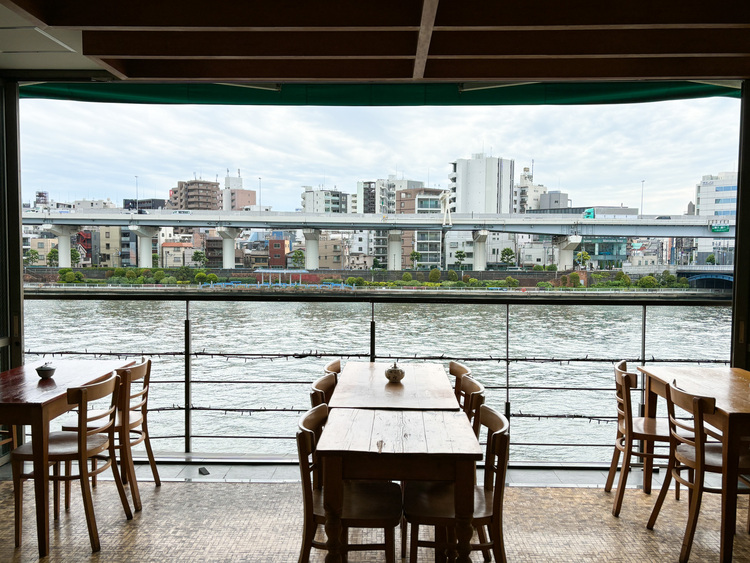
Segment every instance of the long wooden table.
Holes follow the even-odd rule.
[[[645,387],[646,395],[645,416],[656,416],[657,396],[665,397],[667,384],[674,382],[682,389],[693,394],[716,398],[716,409],[714,413],[705,415],[705,421],[722,431],[724,475],[722,483],[722,511],[720,559],[724,562],[732,561],[733,542],[736,526],[738,463],[740,449],[747,446],[742,444],[742,437],[750,436],[750,372],[739,368],[694,366],[686,367],[648,366],[637,368],[645,374]],[[650,465],[644,468],[644,487],[646,479],[650,482]]]
[[[344,479],[401,480],[442,480],[455,482],[455,505],[457,520],[458,562],[468,563],[472,533],[473,491],[477,461],[482,459],[482,451],[466,415],[459,409],[453,389],[441,364],[417,363],[400,365],[407,373],[399,384],[388,383],[383,373],[390,364],[380,363],[348,362],[343,369],[329,404],[331,411],[317,448],[318,455],[324,460],[324,499],[328,553],[325,563],[338,563],[342,561],[340,534]]]
[[[329,403],[329,408],[350,408],[412,410],[459,410],[458,403],[444,367],[436,363],[406,363],[398,365],[406,372],[400,383],[390,383],[385,377],[385,370],[393,364],[378,362],[367,362],[349,361],[345,365],[340,375],[334,392]]]
[[[67,402],[67,389],[93,383],[106,377],[116,369],[130,366],[133,361],[121,360],[55,360],[51,363],[57,368],[52,379],[41,380],[34,369],[44,362],[35,362],[0,373],[0,424],[29,425],[34,446],[34,480],[36,504],[37,534],[40,557],[48,556],[49,552],[49,484],[48,451],[49,421],[71,409]]]

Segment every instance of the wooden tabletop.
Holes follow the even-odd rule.
[[[692,366],[677,367],[667,366],[646,366],[637,368],[652,378],[665,385],[676,381],[679,387],[690,393],[703,396],[714,397],[716,401],[716,409],[728,415],[750,414],[750,372],[742,369],[722,366],[718,367]]]
[[[455,395],[444,367],[437,363],[406,363],[398,364],[406,373],[400,383],[390,383],[385,376],[385,371],[393,364],[381,362],[365,362],[349,361],[344,366],[329,404],[331,408],[385,409],[392,410],[460,410]]]
[[[460,411],[450,411],[428,410],[422,411],[410,410],[406,411],[363,409],[332,409],[316,450],[322,455],[358,453],[409,456],[434,455],[439,456],[462,457],[481,461],[483,452],[464,413]]]

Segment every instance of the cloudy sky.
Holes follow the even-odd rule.
[[[534,165],[534,182],[569,193],[574,206],[620,205],[639,207],[644,179],[644,214],[682,214],[694,198],[695,186],[703,175],[737,170],[740,101],[736,99],[713,98],[699,100],[604,106],[520,106],[363,108],[99,104],[25,99],[21,101],[22,182],[24,202],[32,201],[36,190],[46,190],[55,201],[110,198],[118,203],[136,196],[136,175],[139,197],[165,198],[178,181],[199,178],[222,181],[228,170],[235,176],[239,168],[246,188],[257,190],[260,182],[262,203],[280,211],[292,211],[300,206],[301,185],[322,186],[355,193],[357,181],[386,178],[389,174],[446,187],[451,161],[481,153],[515,160],[516,182],[523,167]]]

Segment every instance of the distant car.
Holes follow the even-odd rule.
[[[657,216],[656,219],[659,220],[671,220],[671,216]]]
[[[143,209],[138,209],[137,213],[140,214],[148,214],[149,212],[147,210]]]
[[[191,214],[191,211],[189,210],[175,210],[171,213],[173,214],[180,215],[187,215]]]

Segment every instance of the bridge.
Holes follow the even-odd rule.
[[[730,289],[733,283],[734,265],[697,265],[693,264],[685,265],[673,265],[665,264],[653,266],[631,266],[627,264],[623,264],[623,271],[630,276],[634,275],[639,277],[667,271],[675,276],[688,278],[691,287],[710,288],[719,288]]]
[[[94,210],[27,210],[21,215],[25,225],[39,225],[58,235],[60,266],[69,267],[69,236],[87,226],[125,226],[138,236],[139,267],[149,267],[151,260],[151,239],[161,227],[215,228],[223,240],[224,268],[234,268],[234,241],[244,229],[302,230],[306,240],[305,267],[310,270],[318,269],[319,232],[326,230],[344,231],[369,230],[389,232],[387,247],[388,263],[400,270],[401,261],[401,230],[435,231],[472,231],[475,248],[475,270],[483,270],[486,266],[486,240],[490,231],[554,236],[561,252],[571,254],[583,236],[626,237],[734,238],[735,228],[734,220],[718,219],[711,216],[649,216],[584,219],[578,214],[452,214],[450,224],[444,224],[442,213],[412,214],[340,214],[334,213],[312,214],[295,212],[245,211],[194,211],[161,209],[138,213],[120,209]]]

